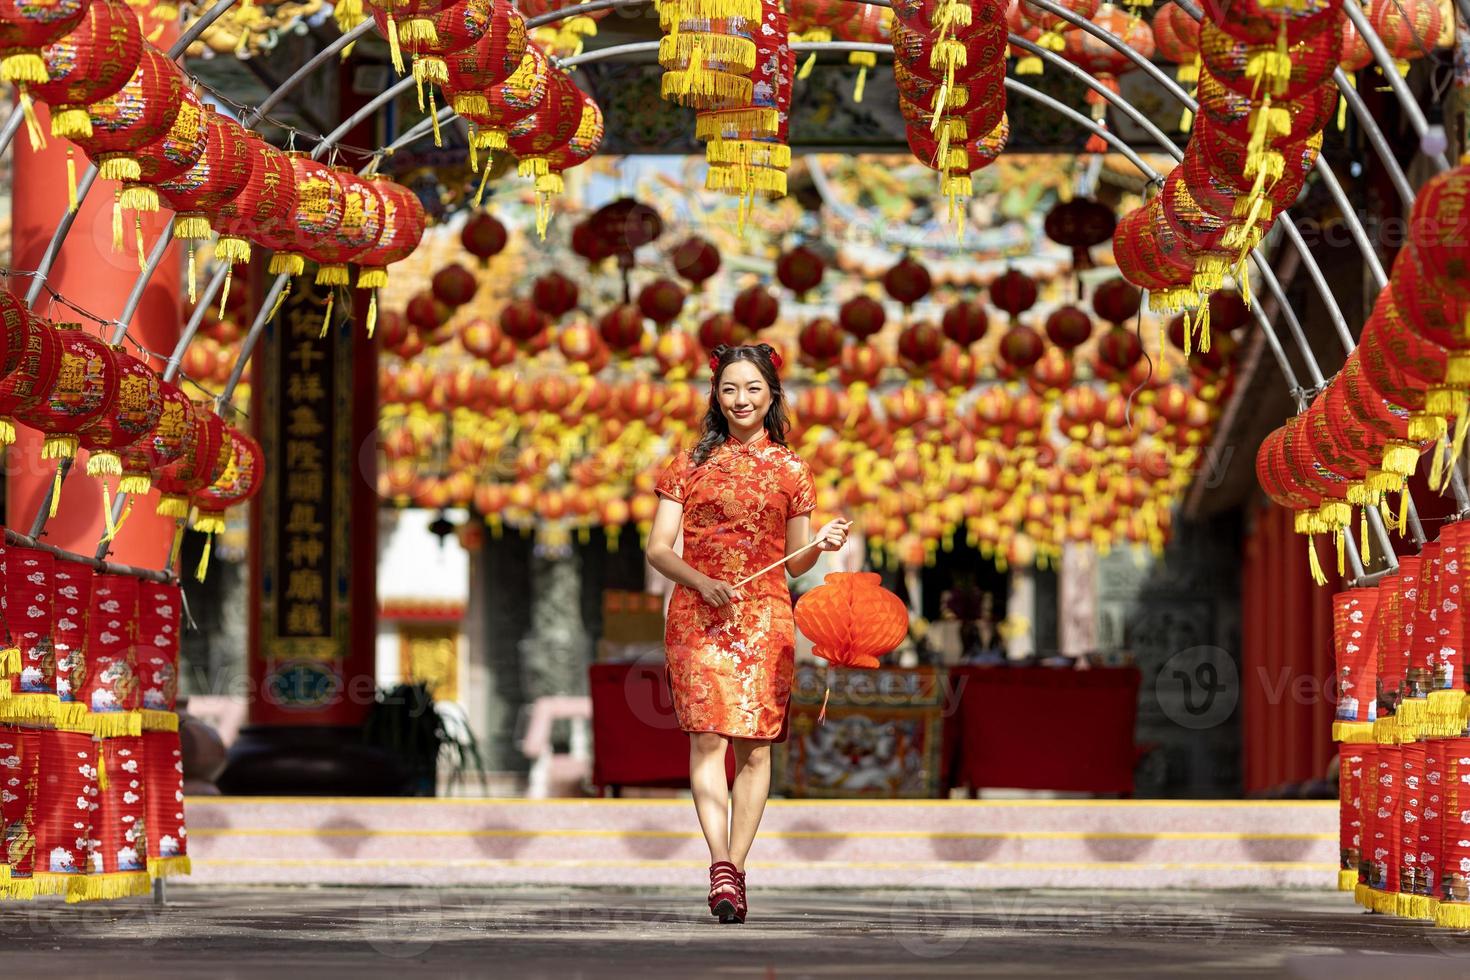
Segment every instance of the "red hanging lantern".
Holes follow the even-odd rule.
[[[798,335],[798,343],[806,360],[813,366],[822,369],[830,368],[840,355],[842,350],[844,337],[839,327],[830,318],[820,317],[805,324]]]
[[[914,75],[951,86],[965,83],[980,74],[1004,62],[1008,45],[1006,27],[1000,20],[981,20],[974,22],[965,34],[942,36],[916,27],[899,20],[892,26],[892,37],[895,59]]]
[[[28,85],[51,81],[41,49],[60,40],[83,24],[89,0],[49,0],[39,3],[20,3],[15,0],[5,0],[0,6],[0,81],[17,84],[21,110],[24,114],[33,148],[39,148],[44,142],[35,118]]]
[[[136,496],[146,494],[152,487],[155,474],[191,450],[197,437],[193,404],[175,384],[159,380],[161,406],[156,423],[149,433],[120,451],[122,475],[118,488],[120,492]]]
[[[472,154],[507,150],[509,130],[515,123],[537,111],[547,97],[549,64],[544,54],[533,44],[528,44],[516,68],[501,81],[484,88],[475,83],[465,84],[465,77],[457,74],[457,60],[450,58],[450,84],[455,112],[472,124],[470,143]],[[478,207],[489,170],[488,164],[484,169],[480,188],[475,202]],[[491,71],[476,62],[476,74]],[[477,53],[480,49],[478,45],[468,51]]]
[[[1001,338],[999,352],[1002,360],[1014,370],[1023,373],[1040,360],[1045,350],[1045,343],[1036,331],[1020,323],[1014,323]]]
[[[1409,61],[1424,57],[1427,51],[1432,51],[1437,47],[1443,27],[1441,10],[1438,3],[1430,0],[1372,0],[1367,9],[1369,22],[1397,62],[1401,73],[1406,73]]]
[[[1030,309],[1035,305],[1039,294],[1038,285],[1034,279],[1015,269],[1009,269],[990,283],[989,290],[990,302],[1013,318]]]
[[[642,341],[644,333],[644,323],[642,311],[635,305],[623,304],[610,309],[599,319],[598,330],[603,341],[614,351],[621,354],[627,354],[636,350]]]
[[[785,287],[801,298],[807,293],[821,284],[825,271],[825,263],[819,254],[805,245],[800,245],[783,254],[777,259],[775,267],[777,278]]]
[[[583,120],[586,97],[569,76],[557,69],[550,69],[546,95],[535,111],[512,124],[507,134],[508,150],[517,157],[519,176],[535,179],[537,187],[537,232],[543,240],[550,217],[549,200],[553,185],[559,185],[560,181],[551,181],[551,157],[558,151],[568,146],[576,135]],[[601,136],[599,132],[587,135],[600,143]],[[600,109],[592,118],[600,126]]]
[[[602,109],[589,94],[581,93],[582,106],[580,118],[574,133],[566,143],[551,150],[545,157],[548,173],[537,178],[538,202],[549,215],[549,198],[564,192],[565,187],[562,175],[565,171],[581,165],[591,159],[599,150],[605,134],[605,124]]]
[[[125,85],[116,92],[88,106],[91,135],[79,133],[71,138],[97,165],[102,180],[137,181],[142,173],[136,153],[165,137],[173,125],[185,97],[185,79],[177,65],[145,41],[137,69]]]
[[[114,248],[121,249],[122,225],[121,211],[157,212],[159,203],[157,185],[164,181],[183,176],[197,163],[207,149],[209,131],[204,107],[192,90],[185,85],[168,131],[159,139],[133,151],[132,157],[139,167],[138,177],[123,182],[116,196],[114,224]],[[144,262],[140,221],[137,225],[137,238],[140,264]]]
[[[755,285],[742,290],[735,298],[732,308],[732,314],[735,320],[753,333],[757,333],[774,325],[779,317],[779,301],[763,286]]]
[[[329,287],[325,321],[330,322],[335,293],[330,287],[348,286],[352,283],[347,263],[368,255],[378,244],[384,229],[385,205],[376,188],[376,182],[361,178],[346,168],[336,167],[327,172],[337,185],[342,197],[342,214],[339,222],[329,233],[312,241],[304,251],[307,257],[318,264],[315,280],[316,285]]]
[[[216,480],[193,494],[194,513],[191,525],[193,530],[213,536],[225,530],[225,516],[227,511],[248,501],[258,493],[265,475],[263,454],[260,445],[251,437],[232,426],[225,426],[225,452],[229,460]],[[207,569],[210,543],[207,543],[196,574],[197,579],[203,581]]]
[[[59,360],[55,378],[39,399],[15,409],[14,418],[45,434],[41,452],[42,459],[68,459],[75,456],[79,445],[77,432],[101,418],[113,414],[120,380],[115,359],[102,341],[84,332],[78,323],[58,324]],[[59,494],[53,494],[53,511]]]
[[[682,241],[670,255],[670,260],[676,272],[683,278],[689,281],[694,289],[698,289],[719,271],[721,264],[720,254],[716,247],[704,239],[694,236]]]
[[[528,50],[528,44],[524,17],[509,0],[492,0],[490,21],[484,34],[472,45],[454,52],[445,60],[447,79],[445,86],[450,92],[453,106],[457,113],[489,108],[489,100],[486,93],[507,80],[522,66]]]
[[[1100,338],[1098,346],[1099,357],[1111,368],[1120,373],[1127,373],[1143,356],[1143,346],[1135,333],[1123,327],[1114,326]]]
[[[30,313],[8,294],[2,294],[5,311],[6,340],[5,375],[0,380],[0,445],[11,445],[15,440],[14,420],[17,415],[47,398],[58,377],[61,364],[62,347],[56,331],[50,323]]]
[[[681,330],[670,330],[660,335],[653,348],[654,356],[658,364],[662,375],[672,381],[680,381],[687,377],[699,364],[698,346],[695,340]]]
[[[212,222],[214,230],[220,235],[215,248],[216,255],[232,263],[243,263],[250,261],[252,240],[270,248],[266,241],[283,241],[289,236],[298,201],[298,191],[292,166],[285,153],[269,145],[256,132],[244,131],[252,166],[248,180],[237,196],[219,208]],[[222,310],[228,302],[228,279],[221,301]]]
[[[366,326],[367,335],[372,338],[377,318],[377,290],[388,284],[388,266],[404,260],[416,250],[425,230],[426,218],[422,204],[416,194],[384,175],[373,175],[373,186],[382,204],[381,228],[376,244],[355,258],[359,268],[356,288],[372,290]]]
[[[158,191],[164,204],[175,212],[173,237],[188,243],[190,300],[195,297],[194,244],[211,236],[211,219],[245,190],[254,169],[250,143],[239,124],[215,111],[213,105],[207,105],[205,119],[206,141],[203,153],[186,173],[160,183]]]
[[[486,212],[476,212],[467,219],[461,231],[461,243],[465,250],[480,260],[482,267],[492,258],[502,252],[508,243],[508,234],[503,224],[492,215]]]
[[[1092,298],[1092,306],[1095,313],[1103,319],[1115,325],[1126,323],[1138,314],[1142,299],[1140,290],[1121,276],[1104,281],[1095,288]]]
[[[180,457],[159,469],[155,484],[162,494],[157,506],[157,514],[182,520],[189,515],[190,498],[217,481],[229,465],[232,446],[226,436],[225,425],[208,402],[193,402],[189,423],[195,432]]]
[[[1179,66],[1176,77],[1179,82],[1188,83],[1196,81],[1198,77],[1197,65],[1199,58],[1199,23],[1179,6],[1171,3],[1159,8],[1153,19],[1152,28],[1157,54],[1164,60]]]
[[[928,295],[932,288],[932,277],[925,266],[906,254],[884,274],[882,281],[883,286],[888,295],[906,307],[915,304]]]
[[[703,320],[698,331],[698,337],[702,346],[709,352],[721,345],[734,345],[744,341],[746,329],[736,322],[733,317],[726,313],[714,313]]]
[[[378,29],[390,42],[390,53],[396,72],[404,74],[399,45],[408,49],[412,58],[412,73],[419,88],[419,110],[425,111],[423,89],[428,82],[429,94],[427,110],[431,115],[437,112],[433,97],[433,85],[444,85],[450,80],[446,59],[457,52],[471,48],[492,31],[492,26],[503,27],[507,18],[488,0],[457,0],[447,3],[438,3],[416,5],[422,14],[412,22],[409,39],[400,39],[392,21],[393,13],[374,3],[372,15]],[[436,145],[440,145],[435,127]]]
[[[660,93],[665,100],[702,110],[726,108],[751,104],[754,88],[751,76],[756,66],[758,55],[754,37],[766,11],[763,5],[748,4],[744,9],[745,16],[695,16],[695,10],[672,4],[661,7],[660,20],[665,33],[659,45],[659,62],[664,70]]]
[[[861,341],[880,332],[886,322],[886,313],[881,303],[865,295],[860,295],[848,300],[841,305],[838,318],[839,324],[848,334]]]
[[[290,221],[283,227],[261,228],[255,230],[253,240],[275,251],[268,269],[272,275],[299,275],[304,271],[307,252],[315,243],[331,236],[342,222],[345,200],[344,187],[328,167],[298,151],[290,151],[285,154],[291,169],[291,180],[295,190],[295,204]]]
[[[51,135],[69,139],[78,136],[90,136],[92,131],[88,107],[117,93],[135,75],[142,57],[143,40],[136,13],[122,0],[88,0],[81,20],[70,33],[52,41],[42,53],[47,79],[29,83],[29,95],[46,102],[51,113]]]
[[[421,291],[410,298],[405,311],[408,322],[420,333],[426,336],[431,335],[449,320],[453,313],[453,309],[443,303],[429,291]]]
[[[545,314],[528,300],[516,300],[507,304],[502,310],[499,316],[499,325],[502,332],[517,343],[525,344],[542,334],[547,325]]]
[[[457,263],[452,263],[433,274],[431,288],[434,298],[452,309],[457,309],[469,303],[474,297],[479,287],[479,283],[474,274]]]
[[[1048,338],[1061,350],[1070,352],[1083,344],[1091,337],[1093,330],[1093,323],[1090,317],[1080,308],[1073,306],[1063,306],[1052,312],[1045,321],[1045,331]]]
[[[117,381],[117,393],[113,409],[77,430],[76,434],[80,447],[88,451],[87,475],[101,479],[103,490],[104,518],[110,538],[114,530],[111,509],[111,492],[106,477],[122,475],[121,452],[148,436],[157,425],[164,405],[159,376],[147,363],[129,354],[119,346],[110,346],[109,351]]]
[[[643,315],[660,327],[666,327],[676,319],[683,310],[686,296],[683,289],[675,282],[666,278],[659,278],[641,289],[637,297],[637,306]]]
[[[941,321],[941,328],[945,336],[962,347],[967,348],[984,337],[989,327],[988,315],[983,304],[972,300],[961,300],[950,306],[945,312]]]
[[[552,271],[536,279],[532,285],[532,302],[540,311],[553,320],[557,320],[577,307],[580,292],[575,282],[558,272]]]
[[[1073,250],[1073,264],[1075,269],[1090,269],[1094,266],[1088,249],[1111,240],[1116,229],[1116,216],[1111,208],[1089,198],[1075,198],[1054,206],[1048,213],[1044,222],[1044,232],[1049,239]]]
[[[909,325],[900,334],[897,344],[898,355],[902,361],[906,362],[911,372],[921,372],[939,356],[944,342],[944,337],[940,330],[929,322],[917,322]]]

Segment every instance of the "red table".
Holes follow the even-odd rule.
[[[944,727],[943,766],[946,786],[1034,789],[1119,794],[1132,793],[1135,753],[1133,737],[1140,677],[1136,668],[1102,668],[1084,671],[1011,667],[952,667]],[[588,671],[592,704],[593,783],[601,787],[637,786],[688,787],[688,738],[677,726],[663,663],[593,664]],[[727,773],[733,779],[733,753],[727,757]]]

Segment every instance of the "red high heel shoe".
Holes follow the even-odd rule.
[[[736,911],[736,921],[743,924],[746,918],[748,910],[746,895],[746,873],[743,871],[737,871],[738,879],[738,901]]]
[[[744,921],[740,909],[742,902],[739,873],[732,863],[725,861],[716,861],[710,867],[710,883],[709,906],[712,915],[717,916],[722,924]]]

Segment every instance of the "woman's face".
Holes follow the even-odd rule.
[[[716,392],[719,404],[732,432],[750,432],[763,427],[765,417],[771,403],[771,393],[769,387],[756,366],[749,361],[739,360],[726,367],[721,376]]]

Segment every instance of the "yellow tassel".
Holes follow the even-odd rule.
[[[123,156],[114,156],[101,161],[98,167],[98,175],[101,179],[115,181],[120,183],[137,182],[141,177],[141,167],[136,159]]]
[[[1016,63],[1015,72],[1018,76],[1025,75],[1040,75],[1044,73],[1044,65],[1041,58],[1032,53],[1018,59]]]
[[[38,151],[45,148],[46,144],[45,136],[35,112],[33,100],[27,90],[26,86],[22,83],[19,87],[19,103],[24,119],[30,144],[33,151]]]
[[[57,468],[54,475],[53,484],[48,513],[49,518],[55,518],[59,504],[59,500],[61,492],[62,478],[62,464],[58,464]]]
[[[796,76],[798,80],[806,80],[809,78],[817,60],[817,56],[814,51],[803,64]]]
[[[208,535],[205,540],[205,544],[195,574],[196,580],[202,583],[206,577],[213,539],[213,535]]]
[[[1442,436],[1435,446],[1431,453],[1432,458],[1429,479],[1429,486],[1431,490],[1443,491],[1442,481],[1444,470],[1444,452],[1448,441],[1447,437]]]
[[[480,181],[474,199],[474,205],[476,209],[481,208],[484,193],[491,168],[491,158],[487,156],[486,164],[482,172]]]
[[[396,19],[390,16],[385,18],[387,25],[387,37],[390,49],[390,59],[396,73],[400,75],[404,74],[404,68]]]
[[[366,326],[367,337],[371,339],[373,337],[377,316],[377,290],[373,289],[370,294],[370,302],[367,315]]]
[[[1374,742],[1374,726],[1372,722],[1345,721],[1334,721],[1332,739],[1349,744],[1370,744]]]
[[[267,322],[273,320],[283,305],[289,293],[289,288],[283,288],[278,295],[276,300],[267,318]]]
[[[1309,565],[1313,582],[1319,586],[1324,586],[1328,582],[1322,569],[1315,549],[1313,536],[1307,535],[1309,559]]]
[[[175,711],[152,709],[143,709],[139,713],[141,720],[141,724],[143,732],[178,732],[179,717]]]
[[[76,876],[72,888],[68,891],[66,901],[71,904],[89,901],[102,901],[149,895],[152,889],[152,884],[147,872],[128,872],[111,874]]]
[[[141,720],[136,712],[113,711],[104,713],[90,713],[89,718],[89,728],[96,738],[109,738],[125,736],[137,736],[141,734]],[[98,753],[99,787],[103,789],[107,788],[101,753]]]
[[[1369,537],[1367,513],[1367,506],[1360,507],[1360,545],[1361,559],[1366,566],[1370,559]]]
[[[219,310],[219,317],[224,319],[226,312],[226,305],[232,280],[233,268],[233,264],[227,266],[226,278],[222,287]]]
[[[120,205],[115,201],[112,213],[112,246],[114,252],[120,252],[123,248],[123,230],[122,211]]]
[[[853,98],[854,103],[861,104],[863,100],[868,69],[866,66],[861,67],[854,87]]]
[[[21,669],[21,658],[19,649],[15,647],[0,649],[0,678],[6,677],[19,673]]]
[[[192,866],[190,857],[184,854],[165,858],[148,857],[147,864],[149,877],[156,879],[192,874]]]
[[[135,244],[139,270],[142,271],[146,269],[147,263],[146,252],[144,241],[141,217],[135,214]]]
[[[1436,926],[1461,930],[1470,929],[1470,904],[1439,901],[1434,920]]]
[[[72,215],[77,212],[79,206],[78,197],[76,167],[73,148],[68,147],[67,154],[66,170],[67,176],[68,209]]]
[[[0,883],[0,897],[21,901],[33,901],[37,894],[36,881],[32,878],[11,878]]]
[[[178,521],[170,550],[170,566],[172,567],[177,565],[182,543],[184,527],[182,521]]]
[[[1346,573],[1345,564],[1345,534],[1342,528],[1339,527],[1335,532],[1336,553],[1337,565],[1337,572],[1340,577],[1344,577]]]
[[[437,108],[435,104],[433,93],[432,83],[429,87],[428,101],[434,147],[442,147],[442,141],[439,121],[437,115]]]
[[[1343,891],[1354,891],[1358,882],[1358,871],[1351,869],[1340,869],[1338,880],[1338,890]]]
[[[1470,428],[1470,413],[1461,413],[1457,418],[1450,449],[1451,459],[1459,460],[1465,444],[1467,432]]]
[[[325,338],[330,328],[335,296],[335,289],[328,291],[328,297],[319,337]]]
[[[1409,492],[1406,486],[1400,493],[1397,526],[1397,532],[1400,537],[1404,536],[1406,531],[1409,496]]]

